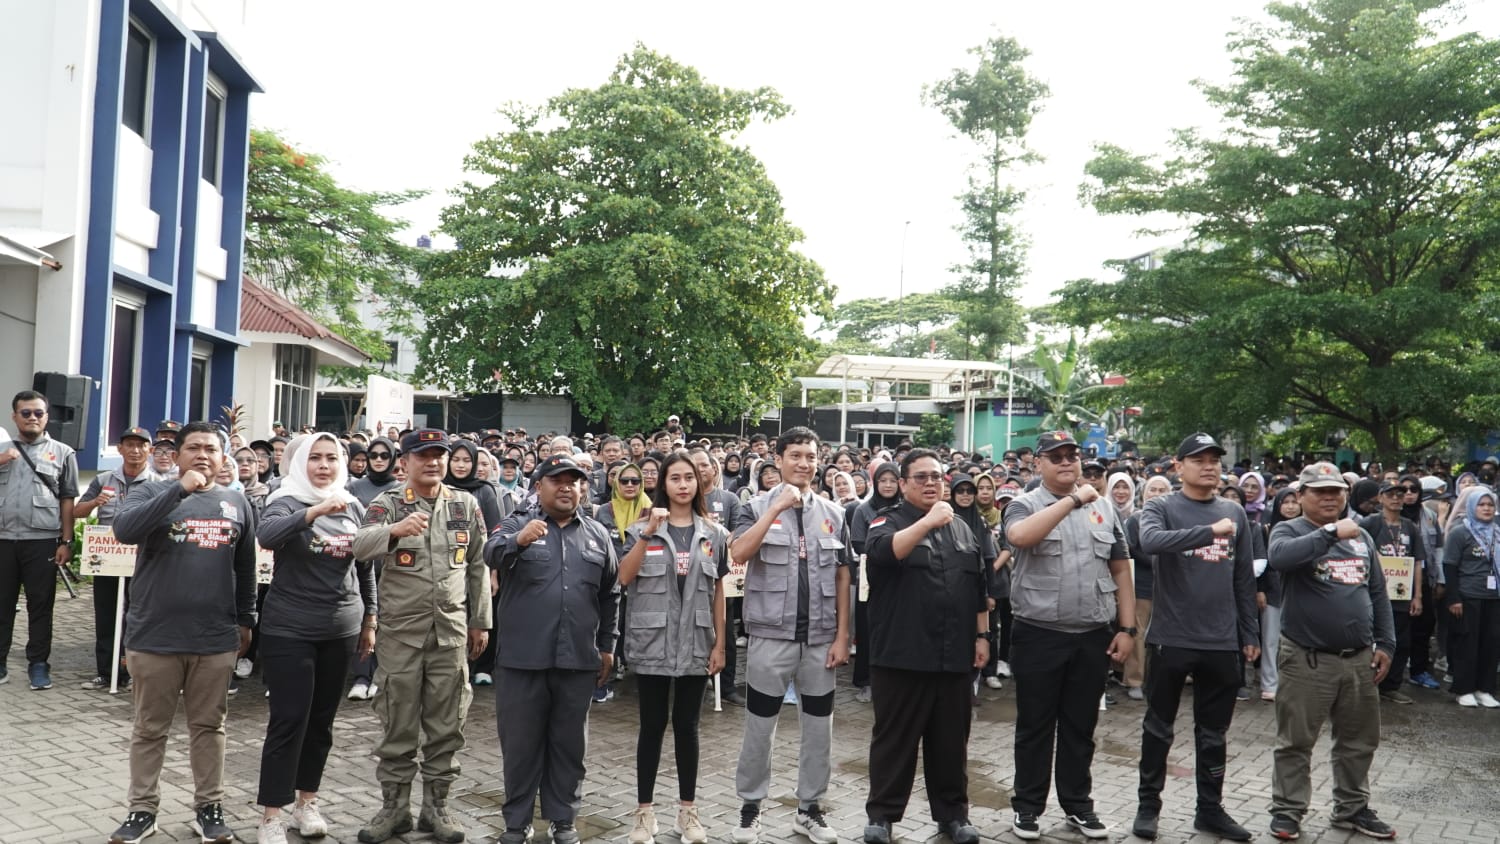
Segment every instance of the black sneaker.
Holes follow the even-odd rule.
[[[123,823],[111,836],[109,840],[110,844],[136,844],[157,831],[155,814],[142,811],[129,813]]]
[[[1108,836],[1107,828],[1094,812],[1069,813],[1065,819],[1068,825],[1086,837],[1093,839],[1102,839]]]
[[[892,825],[888,820],[871,818],[864,829],[863,840],[866,844],[892,844]]]
[[[51,689],[53,685],[50,675],[50,665],[44,662],[30,663],[28,670],[30,690],[44,690]]]
[[[221,803],[210,803],[200,807],[196,811],[195,826],[200,835],[201,841],[205,844],[230,844],[234,837],[233,831],[225,824]]]
[[[1041,833],[1037,815],[1027,812],[1015,812],[1012,824],[1012,830],[1017,837],[1024,840],[1036,840],[1041,837]]]
[[[1159,829],[1159,810],[1148,806],[1140,806],[1132,826],[1132,834],[1139,838],[1147,840],[1154,840],[1158,837]]]
[[[968,820],[951,820],[939,824],[940,831],[944,833],[955,844],[979,844],[980,838],[978,831]]]
[[[1332,821],[1333,826],[1343,829],[1351,829],[1363,835],[1378,839],[1393,839],[1396,835],[1394,828],[1379,819],[1375,812],[1366,806],[1354,815],[1344,819],[1336,819]]]
[[[550,839],[557,844],[579,844],[580,838],[573,823],[564,821],[553,821],[549,826],[548,834]]]
[[[1272,836],[1280,840],[1294,840],[1300,837],[1300,824],[1295,818],[1282,814],[1277,814],[1272,817],[1269,828]]]
[[[1249,841],[1252,837],[1248,831],[1232,819],[1222,806],[1200,806],[1195,814],[1193,823],[1196,830],[1215,835],[1226,840],[1239,841]]]
[[[532,827],[528,826],[523,828],[508,828],[499,836],[498,840],[499,844],[526,844],[531,838],[533,831]]]
[[[231,675],[226,693],[230,696],[236,695],[240,689],[240,678]]]

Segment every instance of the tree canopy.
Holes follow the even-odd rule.
[[[1004,177],[1011,168],[1037,159],[1025,144],[1025,134],[1049,89],[1027,73],[1021,63],[1030,55],[1016,40],[996,35],[968,52],[975,60],[971,67],[958,68],[923,92],[928,102],[942,112],[958,133],[974,142],[981,152],[981,163],[970,173],[968,189],[957,197],[964,215],[957,229],[967,243],[969,257],[952,268],[959,278],[945,292],[960,307],[955,336],[963,345],[954,358],[995,360],[1002,345],[1020,340],[1023,335],[1022,311],[1014,297],[1014,288],[1024,270],[1026,241],[1011,219],[1024,203],[1025,193],[1005,183]]]
[[[1225,120],[1219,137],[1181,129],[1171,158],[1161,162],[1109,145],[1099,145],[1081,193],[1102,213],[1143,215],[1164,212],[1183,222],[1189,234],[1158,262],[1119,262],[1122,281],[1073,281],[1062,293],[1060,311],[1074,325],[1103,324],[1111,334],[1091,346],[1099,365],[1128,375],[1127,393],[1158,426],[1187,430],[1240,431],[1278,420],[1321,434],[1357,433],[1384,459],[1431,444],[1435,432],[1470,432],[1500,424],[1494,377],[1500,370],[1496,263],[1500,240],[1500,160],[1495,129],[1500,90],[1500,43],[1469,34],[1438,41],[1427,22],[1446,4],[1432,0],[1316,0],[1300,4],[1271,4],[1268,23],[1247,25],[1230,44],[1236,71],[1228,85],[1197,83]]]
[[[600,88],[566,90],[538,108],[514,104],[501,110],[510,127],[476,143],[465,167],[473,177],[455,190],[456,201],[442,213],[442,228],[458,241],[455,250],[435,254],[418,295],[427,323],[421,342],[421,377],[467,391],[499,389],[520,393],[569,392],[585,414],[623,431],[675,413],[710,419],[737,417],[747,409],[774,402],[801,354],[811,347],[801,322],[809,312],[827,313],[833,294],[819,267],[795,249],[803,234],[786,219],[779,192],[760,161],[734,139],[753,122],[775,120],[790,111],[774,89],[736,90],[709,84],[693,69],[637,44]]]
[[[366,352],[373,360],[385,360],[389,353],[384,331],[364,325],[355,303],[372,297],[381,304],[381,315],[387,329],[399,333],[411,332],[410,275],[416,251],[396,239],[405,222],[385,215],[385,209],[422,196],[424,191],[363,192],[340,185],[327,170],[325,157],[297,149],[270,130],[251,129],[248,173],[244,268],[247,274],[277,291]]]

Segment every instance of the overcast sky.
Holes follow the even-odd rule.
[[[1171,244],[1172,238],[1133,236],[1139,220],[1100,217],[1077,201],[1077,192],[1093,143],[1107,141],[1138,152],[1162,152],[1173,128],[1212,127],[1217,119],[1190,82],[1228,80],[1232,67],[1224,45],[1238,18],[1262,18],[1264,3],[1235,0],[1040,3],[1029,0],[922,4],[801,2],[514,3],[443,0],[249,0],[236,48],[267,90],[252,105],[252,120],[329,159],[342,182],[364,190],[426,189],[430,197],[399,209],[416,233],[435,229],[451,188],[463,179],[462,159],[475,141],[505,128],[495,109],[510,100],[537,105],[567,88],[598,87],[636,41],[698,69],[710,83],[741,88],[772,86],[796,111],[786,119],[753,128],[741,139],[763,160],[783,195],[789,218],[807,234],[801,247],[839,288],[838,300],[936,289],[953,279],[948,268],[965,257],[953,228],[973,147],[953,137],[945,118],[921,102],[921,88],[972,62],[966,51],[997,33],[1015,38],[1032,53],[1027,70],[1052,88],[1028,141],[1047,161],[1015,173],[1010,180],[1030,191],[1019,225],[1031,242],[1022,302],[1039,305],[1067,279],[1110,276],[1101,263]],[[1500,0],[1471,0],[1464,28],[1500,38]]]

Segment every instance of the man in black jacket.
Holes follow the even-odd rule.
[[[870,753],[870,792],[866,806],[869,820],[863,839],[870,844],[890,843],[892,823],[901,819],[912,789],[919,743],[924,745],[926,786],[933,818],[955,844],[974,844],[980,837],[968,820],[966,763],[972,700],[971,672],[987,664],[989,652],[984,566],[979,539],[941,498],[944,477],[935,453],[924,448],[911,451],[901,463],[901,503],[878,514],[871,522],[867,542],[870,585],[871,675],[875,716]]]

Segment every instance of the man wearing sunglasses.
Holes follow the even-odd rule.
[[[70,561],[78,473],[74,449],[49,437],[47,431],[48,403],[44,395],[27,389],[16,394],[12,403],[17,440],[0,451],[0,684],[9,680],[7,663],[17,611],[17,600],[23,588],[27,599],[28,633],[26,652],[31,690],[52,688],[49,663],[52,640],[52,622],[58,570]]]
[[[1080,484],[1080,447],[1066,430],[1042,433],[1036,447],[1042,481],[1038,487],[1017,497],[1004,511],[1005,537],[1013,552],[1011,664],[1016,690],[1015,768],[1012,830],[1021,840],[1041,838],[1039,818],[1045,808],[1053,775],[1053,748],[1055,742],[1057,796],[1069,826],[1089,838],[1106,838],[1109,831],[1094,811],[1090,768],[1094,749],[1093,735],[1110,660],[1124,662],[1132,649],[1135,630],[1133,583],[1124,535],[1113,506],[1092,485]]]

